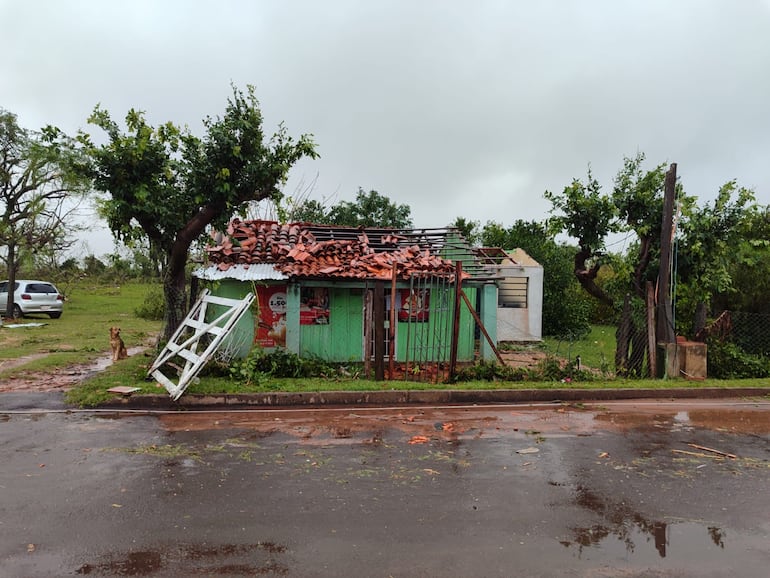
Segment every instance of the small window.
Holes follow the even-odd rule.
[[[528,277],[515,277],[504,279],[498,282],[498,307],[509,308],[528,308],[527,298],[528,288]]]

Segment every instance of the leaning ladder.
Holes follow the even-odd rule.
[[[151,376],[167,390],[173,400],[177,400],[189,385],[255,299],[255,295],[251,292],[241,300],[214,296],[205,288],[192,308],[148,370],[147,376]],[[185,364],[179,369],[177,383],[162,373],[161,368],[176,357],[183,359]],[[210,322],[205,321],[208,304],[226,307],[225,311]],[[206,335],[213,336],[202,353],[197,353],[200,340]],[[189,335],[191,329],[193,335]]]

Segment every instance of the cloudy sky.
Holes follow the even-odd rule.
[[[444,227],[458,216],[508,225],[518,219],[540,220],[549,216],[543,190],[559,191],[575,177],[584,177],[588,164],[608,191],[624,157],[643,151],[650,165],[675,162],[685,190],[707,202],[728,179],[755,190],[760,204],[770,204],[770,0],[497,0],[390,0],[134,0],[127,2],[96,0],[0,0],[3,51],[0,60],[0,106],[18,115],[20,124],[29,129],[53,123],[66,131],[93,130],[85,120],[98,102],[120,120],[131,107],[146,111],[150,123],[173,121],[201,134],[201,118],[222,114],[232,84],[255,85],[269,131],[283,121],[292,134],[313,133],[321,159],[299,163],[284,191],[290,195],[314,182],[310,197],[329,202],[352,200],[358,187],[375,190],[411,207],[416,227]]]

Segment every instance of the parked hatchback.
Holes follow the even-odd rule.
[[[52,283],[35,280],[16,280],[15,285],[13,314],[14,318],[22,318],[25,314],[36,313],[43,313],[55,319],[62,315],[64,297]],[[7,311],[9,292],[9,281],[1,281],[0,286],[0,314],[4,315]]]

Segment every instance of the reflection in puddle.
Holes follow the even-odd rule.
[[[715,555],[715,560],[725,548],[726,533],[722,528],[691,522],[679,522],[673,523],[648,519],[641,514],[632,510],[624,504],[614,504],[610,503],[585,487],[579,486],[576,493],[576,504],[603,517],[603,523],[590,526],[572,528],[573,536],[571,540],[564,540],[560,543],[568,548],[576,547],[577,556],[582,559],[587,553],[587,548],[601,550],[603,556],[617,556],[627,559],[632,557],[646,559],[674,557],[685,559],[696,554],[700,557]],[[645,547],[650,544],[654,549]]]
[[[685,561],[697,555],[701,561],[706,561],[710,558],[715,562],[721,559],[726,546],[726,532],[720,528],[689,522],[670,523],[662,522],[655,522],[647,524],[632,523],[615,527],[600,525],[573,529],[574,539],[561,541],[562,545],[569,548],[575,547],[577,558],[591,558],[588,548],[600,551],[603,558],[618,558],[640,560],[653,563],[654,559],[671,558],[675,561]]]

